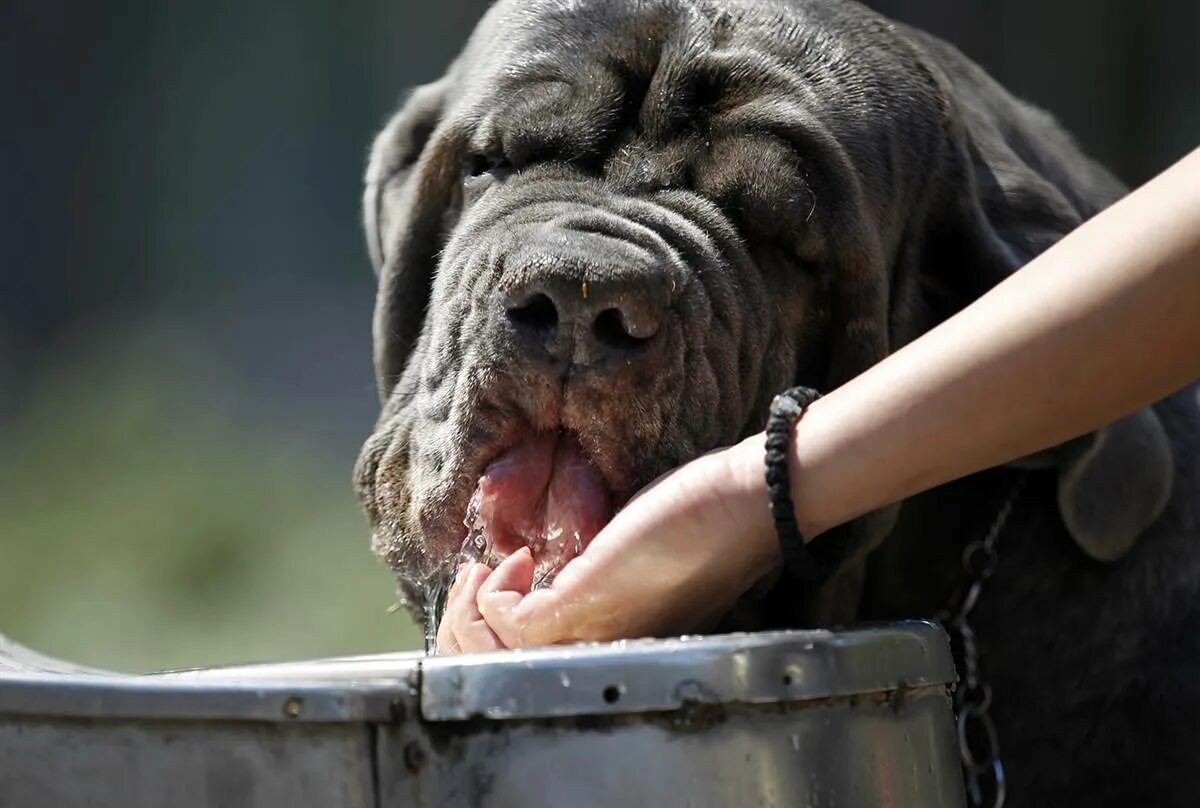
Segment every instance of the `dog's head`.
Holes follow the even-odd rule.
[[[562,528],[586,538],[632,493],[666,469],[760,429],[771,395],[798,382],[827,390],[848,379],[988,288],[1119,194],[1116,184],[1082,157],[1050,119],[1012,99],[954,50],[846,2],[500,0],[443,79],[415,91],[374,142],[364,195],[368,242],[380,281],[373,336],[383,414],[359,461],[358,489],[375,528],[375,549],[397,573],[413,606],[444,581],[472,522],[483,522],[499,552]],[[558,565],[578,547],[553,556]]]

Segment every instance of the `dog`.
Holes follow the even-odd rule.
[[[435,624],[458,555],[480,517],[503,522],[514,546],[530,539],[521,525],[558,518],[590,536],[612,510],[665,470],[761,430],[772,395],[796,384],[832,390],[966,305],[1126,192],[1108,171],[1088,158],[1050,116],[1011,95],[955,48],[851,2],[835,0],[499,0],[442,78],[414,91],[374,141],[366,175],[364,226],[379,285],[373,329],[382,414],[356,465],[356,486],[374,530],[373,550],[397,573],[402,596],[419,621]],[[800,627],[938,614],[965,584],[964,547],[995,532],[994,566],[971,617],[1008,783],[1009,805],[1192,805],[1200,792],[1200,410],[1194,386],[1098,431],[1041,454],[952,483],[829,532],[812,546],[837,573],[823,586],[806,590],[785,579],[737,606],[724,628]],[[576,474],[577,501],[539,506],[496,495],[507,473],[541,490],[565,473]]]

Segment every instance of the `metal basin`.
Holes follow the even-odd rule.
[[[323,808],[382,806],[720,806],[958,808],[964,800],[949,693],[955,675],[945,634],[930,622],[909,622],[839,631],[784,632],[578,646],[449,658],[399,654],[130,676],[48,670],[45,662],[0,674],[0,806],[319,806]]]

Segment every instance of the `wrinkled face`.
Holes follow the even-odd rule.
[[[940,141],[935,95],[928,78],[909,68],[883,89],[875,75],[897,73],[895,47],[873,47],[847,33],[862,25],[861,9],[789,6],[786,16],[768,4],[644,2],[513,2],[495,6],[447,78],[420,91],[375,143],[366,212],[381,283],[376,322],[376,363],[385,404],[377,430],[365,446],[358,469],[360,493],[375,527],[375,549],[397,573],[414,607],[442,587],[466,541],[493,558],[530,544],[547,577],[576,553],[631,493],[674,465],[759,430],[771,395],[798,382],[824,388],[886,352],[887,328],[879,291],[901,218],[873,199],[900,199],[923,171],[896,156]],[[908,95],[903,115],[891,113],[888,98],[897,91]]]

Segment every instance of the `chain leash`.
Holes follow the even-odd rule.
[[[970,805],[974,808],[1003,808],[1006,796],[1006,785],[997,732],[990,711],[993,691],[982,675],[976,635],[968,619],[977,604],[985,583],[995,571],[998,561],[997,542],[1025,486],[1026,478],[1023,474],[1014,485],[984,537],[973,541],[965,547],[962,556],[965,583],[951,603],[951,607],[936,617],[950,633],[962,680],[955,694],[958,743]]]

